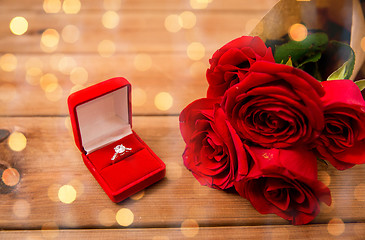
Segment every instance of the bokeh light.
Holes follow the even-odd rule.
[[[134,65],[137,70],[142,71],[146,71],[150,69],[152,65],[152,60],[150,55],[146,54],[137,54],[134,59]]]
[[[142,106],[146,103],[147,99],[147,95],[145,91],[146,90],[140,89],[142,88],[138,88],[134,87],[136,88],[132,88],[132,102],[133,106],[138,106],[138,107]]]
[[[17,199],[19,200],[15,200],[14,204],[12,209],[15,216],[19,218],[28,218],[30,214],[31,210],[31,208],[29,202],[24,199]]]
[[[8,102],[13,101],[17,94],[17,90],[15,86],[11,84],[5,83],[0,85],[0,101],[3,102]]]
[[[70,94],[71,94],[80,90],[84,89],[85,87],[82,85],[77,84],[73,86],[70,90]]]
[[[63,95],[63,91],[62,87],[58,84],[56,84],[52,86],[49,86],[49,88],[45,93],[46,98],[50,101],[55,102],[56,102],[62,99]]]
[[[210,2],[212,2],[212,0],[190,0],[190,6],[194,9],[203,9],[207,8],[207,7]]]
[[[42,70],[39,68],[35,67],[31,67],[26,70],[26,80],[29,84],[34,85],[38,85],[40,84],[40,80],[43,74]]]
[[[343,221],[339,218],[334,218],[330,220],[327,226],[328,233],[334,236],[338,236],[342,234],[345,230],[345,225]]]
[[[41,228],[41,231],[43,238],[48,239],[54,239],[58,237],[59,233],[59,229],[58,225],[54,222],[47,222],[43,224]]]
[[[115,222],[116,221],[115,212],[111,209],[106,208],[106,209],[101,210],[98,215],[98,219],[101,225],[108,227],[112,226]]]
[[[192,60],[196,60],[197,61],[202,59],[205,55],[205,48],[203,44],[199,42],[192,42],[192,43],[188,45],[187,49],[187,53],[188,57]]]
[[[47,13],[58,13],[60,11],[61,7],[61,1],[59,0],[44,0],[43,3],[43,10]]]
[[[102,40],[98,45],[98,46],[97,50],[100,56],[105,57],[110,57],[115,53],[116,49],[115,43],[113,41],[107,40]]]
[[[157,109],[164,111],[166,111],[170,109],[172,107],[173,103],[173,99],[169,92],[160,92],[155,96],[154,103]]]
[[[62,7],[63,11],[67,14],[76,14],[80,11],[81,7],[81,2],[78,0],[64,0],[63,3]]]
[[[79,40],[80,34],[79,28],[74,25],[66,25],[62,30],[61,35],[63,40],[67,43],[74,43]]]
[[[9,25],[11,32],[16,35],[23,35],[28,29],[28,22],[24,17],[18,16],[12,19]]]
[[[131,225],[133,223],[134,219],[134,215],[132,211],[130,209],[126,208],[123,208],[119,210],[116,215],[116,221],[117,221],[119,225],[126,227]]]
[[[131,198],[131,199],[136,201],[142,199],[144,197],[145,193],[145,191],[143,190],[141,191],[140,191],[137,193],[129,197]]]
[[[325,171],[318,171],[318,180],[319,180],[324,183],[327,187],[330,185],[331,181],[331,176]]]
[[[193,12],[189,11],[183,11],[179,16],[179,20],[178,18],[179,24],[180,26],[185,29],[192,29],[196,24],[196,16]]]
[[[190,67],[190,73],[192,77],[199,78],[199,79],[205,76],[206,71],[208,66],[207,65],[206,63],[199,61],[195,62],[194,61]]]
[[[51,92],[55,90],[57,88],[58,84],[58,80],[56,76],[54,74],[50,73],[45,73],[40,79],[40,85],[42,89],[46,92]]]
[[[365,201],[365,183],[361,183],[355,187],[354,194],[356,200],[359,201]]]
[[[199,225],[197,221],[193,219],[187,219],[183,221],[181,225],[181,231],[184,236],[189,238],[194,237],[198,234],[199,230]]]
[[[182,174],[182,168],[178,163],[172,162],[170,163],[166,163],[166,178],[170,180],[177,180],[181,178]]]
[[[109,10],[117,11],[118,10],[121,8],[121,1],[123,0],[104,0],[103,4],[104,8],[104,9]]]
[[[51,52],[55,51],[58,45],[60,36],[59,37],[59,33],[54,29],[47,29],[42,33],[41,40],[41,44],[40,44],[43,51],[47,52]]]
[[[77,63],[76,63],[75,59],[69,56],[62,56],[59,60],[57,65],[57,69],[64,74],[70,74],[72,70],[76,67]]]
[[[104,13],[102,17],[102,23],[105,28],[112,29],[116,28],[118,26],[120,19],[118,14],[114,11],[108,11]]]
[[[15,70],[17,66],[17,59],[15,55],[10,53],[6,53],[0,57],[0,67],[3,71],[10,72]]]
[[[164,25],[166,30],[172,33],[174,33],[178,32],[181,28],[180,19],[179,15],[175,14],[170,14],[172,15],[168,15],[165,19]]]
[[[59,189],[58,193],[58,197],[61,202],[67,204],[69,204],[75,201],[76,199],[77,193],[74,187],[70,185],[64,185]]]
[[[72,83],[81,85],[85,84],[88,80],[88,73],[85,68],[81,67],[77,67],[73,69],[70,74],[70,79]]]
[[[3,171],[2,176],[1,178],[4,184],[8,186],[12,187],[18,184],[20,180],[20,175],[17,169],[13,168],[8,168]]]
[[[307,28],[302,24],[297,23],[292,25],[291,26],[289,29],[289,36],[292,40],[297,41],[304,41],[302,40],[306,39],[308,32]]]
[[[23,133],[17,131],[13,131],[15,132],[11,133],[8,139],[8,146],[9,146],[11,150],[18,152],[22,151],[26,148],[27,142],[27,140]]]

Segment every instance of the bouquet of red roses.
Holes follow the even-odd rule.
[[[265,44],[259,37],[243,36],[228,43],[214,53],[210,61],[210,66],[206,73],[208,84],[207,97],[196,100],[187,106],[180,114],[180,130],[186,146],[183,156],[184,164],[201,184],[218,189],[226,189],[234,187],[240,195],[250,201],[253,207],[263,214],[274,213],[296,225],[308,223],[316,217],[320,210],[319,203],[331,204],[330,190],[317,177],[317,159],[326,160],[339,170],[344,170],[365,162],[365,103],[360,88],[364,81],[353,82],[350,78],[354,69],[355,55],[350,46],[334,41],[329,41],[326,34],[316,32],[307,36],[303,41],[291,41],[275,45],[275,50]],[[347,60],[334,73],[326,75],[318,69],[328,48],[348,51]]]

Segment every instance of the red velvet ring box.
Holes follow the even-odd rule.
[[[165,165],[162,161],[136,133],[132,129],[131,96],[131,85],[125,78],[112,78],[69,95],[68,104],[75,142],[81,152],[84,163],[106,193],[113,202],[119,202],[163,178],[165,175]],[[122,151],[117,152],[116,147],[122,145]]]

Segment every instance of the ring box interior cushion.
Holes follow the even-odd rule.
[[[119,202],[150,185],[163,178],[165,174],[165,165],[162,161],[136,133],[132,129],[131,98],[131,85],[125,78],[113,78],[81,90],[70,95],[68,99],[68,103],[75,142],[82,154],[83,161],[100,185],[113,202]],[[114,148],[121,144],[130,150],[117,155],[114,161],[111,160],[116,152]]]

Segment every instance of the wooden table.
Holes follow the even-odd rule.
[[[364,182],[365,166],[357,166],[341,173],[330,166],[320,166],[319,178],[330,186],[334,202],[331,207],[322,206],[321,212],[310,224],[303,226],[292,226],[276,215],[261,215],[248,202],[233,191],[220,191],[201,186],[184,166],[181,157],[184,147],[178,126],[178,115],[187,104],[196,99],[205,96],[206,88],[205,71],[208,66],[208,61],[213,52],[227,42],[249,32],[277,0],[215,0],[207,2],[195,0],[126,0],[82,1],[81,6],[71,0],[62,1],[64,8],[55,1],[55,5],[48,5],[42,1],[25,1],[1,0],[0,5],[0,57],[6,56],[6,66],[0,66],[0,128],[21,134],[14,146],[9,143],[9,138],[0,143],[0,161],[1,171],[11,167],[2,181],[10,181],[7,185],[1,182],[0,189],[0,239],[176,239],[187,238],[202,239],[284,239],[291,238],[336,239],[365,239],[365,187]],[[71,92],[115,76],[123,76],[131,82],[133,87],[133,128],[139,135],[167,165],[167,173],[164,179],[130,198],[118,204],[112,203],[84,165],[71,133],[66,99]],[[15,16],[23,16],[29,24],[26,32],[19,36],[10,32],[9,23]]]

